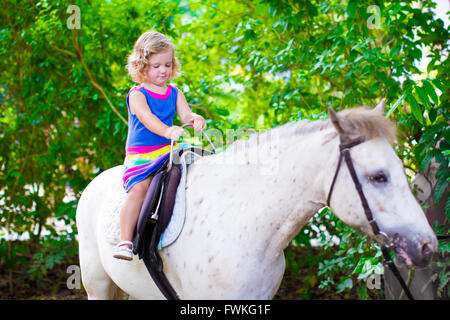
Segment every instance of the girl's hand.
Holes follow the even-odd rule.
[[[168,127],[165,132],[164,135],[165,138],[170,139],[176,141],[180,138],[179,137],[185,133],[184,129],[178,126],[170,126],[172,127]]]
[[[196,114],[193,114],[188,122],[193,124],[193,126],[194,130],[203,131],[206,129],[206,123],[205,119],[201,116]]]

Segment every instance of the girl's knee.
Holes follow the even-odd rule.
[[[147,178],[133,186],[131,190],[129,191],[133,196],[144,197],[146,193],[149,186],[149,184],[151,179],[149,178],[151,177]]]

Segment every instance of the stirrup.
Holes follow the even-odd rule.
[[[158,201],[157,206],[154,212],[153,211],[150,217],[150,220],[152,223],[156,223],[158,219],[159,215],[160,214],[158,214],[162,198],[164,190],[164,184],[163,184],[160,192]]]

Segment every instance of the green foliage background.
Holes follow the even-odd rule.
[[[268,129],[292,120],[325,118],[328,106],[338,110],[358,105],[374,105],[383,96],[389,103],[388,116],[398,124],[400,135],[396,148],[406,167],[422,173],[433,158],[441,165],[436,175],[439,180],[434,192],[436,203],[448,189],[450,147],[448,77],[448,31],[430,10],[436,5],[430,0],[421,1],[420,6],[413,6],[411,1],[374,1],[369,5],[362,1],[205,0],[191,1],[152,0],[26,1],[5,0],[0,15],[0,224],[0,261],[9,271],[26,262],[20,259],[20,252],[30,250],[19,241],[7,241],[6,234],[14,234],[13,240],[28,233],[36,245],[33,250],[34,260],[24,277],[38,282],[53,266],[76,253],[74,220],[77,200],[85,187],[100,171],[122,163],[127,129],[126,93],[133,84],[124,67],[135,40],[144,31],[154,29],[169,35],[175,43],[183,74],[173,82],[183,90],[193,110],[208,119],[208,127],[223,130],[244,127]],[[311,277],[323,288],[341,291],[356,287],[360,298],[370,298],[365,288],[356,285],[356,277],[366,277],[379,266],[375,248],[350,228],[343,226],[327,211],[317,216],[340,241],[338,248],[328,242],[323,233],[307,225],[293,243],[310,247],[310,236],[322,237],[324,256],[312,264]],[[75,3],[81,10],[81,29],[68,29],[67,22],[73,13],[67,9]],[[58,218],[73,228],[71,232],[58,233],[48,218]],[[429,61],[425,72],[417,68],[425,51]],[[288,255],[287,266],[295,271],[297,262]],[[450,200],[446,199],[447,220],[450,214]],[[308,291],[300,291],[299,297],[308,297]],[[15,290],[11,278],[10,291]]]

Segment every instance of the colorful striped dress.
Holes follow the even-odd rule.
[[[123,185],[126,193],[137,183],[143,180],[160,168],[169,156],[170,148],[170,140],[154,133],[147,129],[131,111],[129,105],[129,93],[127,99],[128,115],[128,133],[126,145],[126,154],[124,162],[123,181]],[[141,86],[136,86],[131,89],[130,93],[135,90],[142,92],[145,96],[151,112],[159,118],[164,123],[168,126],[172,126],[176,108],[177,94],[178,90],[174,87],[169,85],[165,94],[163,95],[155,93]],[[179,144],[175,143],[173,149],[190,147],[184,143]]]

